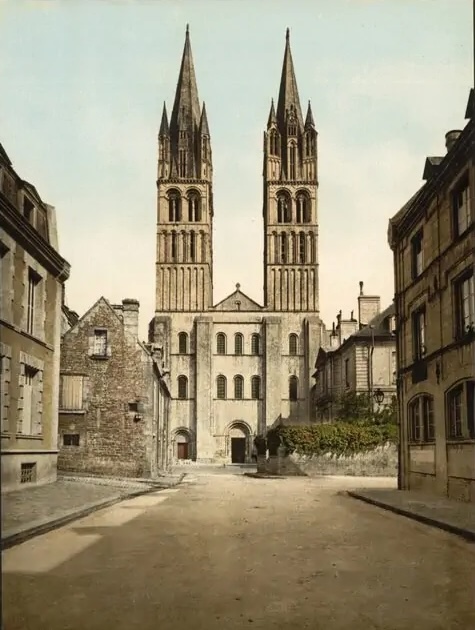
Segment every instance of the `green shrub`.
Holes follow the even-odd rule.
[[[360,421],[353,423],[338,422],[334,424],[324,424],[301,426],[279,426],[269,431],[268,434],[275,434],[279,436],[283,444],[290,453],[295,452],[303,455],[307,455],[331,453],[335,455],[351,455],[372,450],[389,442],[397,443],[397,426],[393,424],[377,424]]]

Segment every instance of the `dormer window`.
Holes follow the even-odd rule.
[[[23,214],[25,218],[29,223],[33,224],[34,222],[34,204],[25,196],[23,199]]]

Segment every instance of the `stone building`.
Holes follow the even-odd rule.
[[[341,397],[347,394],[366,394],[370,401],[368,410],[377,410],[390,403],[396,392],[396,368],[395,313],[394,303],[380,312],[380,297],[363,294],[363,282],[360,282],[360,294],[358,298],[358,319],[355,318],[352,311],[349,319],[343,319],[341,310],[337,316],[337,322],[328,333],[328,339],[325,347],[320,348],[316,359],[314,377],[316,382],[314,393],[318,421],[333,421],[338,415]]]
[[[394,253],[395,293],[397,332],[399,414],[401,442],[400,467],[400,482],[403,489],[418,489],[469,501],[475,501],[475,412],[474,408],[475,364],[474,344],[475,306],[474,271],[475,231],[474,213],[475,201],[475,143],[474,98],[472,89],[466,114],[468,121],[463,131],[451,131],[446,134],[446,155],[438,157],[428,157],[425,162],[423,176],[425,183],[389,222],[389,243]]]
[[[55,209],[42,200],[36,188],[18,175],[2,145],[0,143],[0,225],[1,297],[0,327],[1,377],[0,387],[1,441],[1,474],[3,491],[23,487],[27,484],[41,484],[56,480],[60,334],[63,285],[69,276],[70,265],[59,255]]]
[[[150,338],[171,373],[171,424],[174,458],[204,461],[250,461],[253,437],[281,418],[312,418],[311,389],[314,358],[320,345],[323,327],[319,316],[317,178],[317,134],[310,104],[303,118],[287,30],[284,58],[277,107],[272,101],[263,140],[264,166],[263,230],[264,250],[264,305],[245,295],[238,283],[235,291],[217,303],[213,303],[213,169],[210,132],[205,105],[200,106],[188,28],[170,121],[164,105],[159,134],[157,198],[156,311],[150,326]]]
[[[63,336],[61,347],[61,373],[59,415],[59,447],[58,468],[63,471],[139,477],[148,477],[168,468],[168,436],[169,392],[166,375],[149,347],[138,340],[139,302],[125,298],[120,305],[112,305],[102,296]]]

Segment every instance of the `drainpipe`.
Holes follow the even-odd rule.
[[[375,344],[374,341],[374,326],[370,325],[369,327],[371,331],[371,345],[369,349],[368,358],[368,380],[369,402],[369,408],[371,416],[372,417],[374,413],[373,396],[373,357]]]

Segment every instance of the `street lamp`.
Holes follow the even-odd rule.
[[[374,393],[374,398],[377,404],[380,405],[381,405],[384,399],[384,393],[379,387]]]

